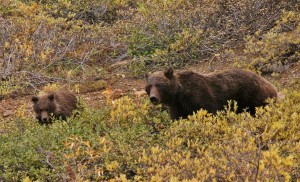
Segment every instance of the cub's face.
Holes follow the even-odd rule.
[[[36,115],[36,119],[42,124],[46,124],[51,122],[50,115],[55,112],[56,106],[54,100],[54,94],[45,94],[47,95],[37,96],[33,96],[32,99],[33,105],[33,109]]]
[[[149,75],[146,75],[146,85],[145,89],[149,97],[151,102],[156,105],[162,103],[167,104],[169,103],[172,96],[171,92],[172,93],[174,89],[173,86],[173,70],[170,68],[164,72],[160,71],[155,72]]]

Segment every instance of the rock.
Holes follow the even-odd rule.
[[[117,89],[113,90],[111,95],[111,99],[117,99],[123,96],[123,93],[121,89]]]
[[[277,96],[279,100],[284,100],[285,98],[285,94],[280,92],[276,93],[279,94]]]
[[[109,88],[102,92],[102,94],[107,98],[113,99],[117,99],[123,96],[124,95],[121,89],[117,89],[111,90],[113,89]]]
[[[3,117],[7,117],[13,115],[15,113],[11,110],[6,110],[5,112],[4,110]]]
[[[108,83],[104,80],[99,80],[97,81],[92,83],[84,84],[80,85],[79,88],[80,93],[84,93],[91,92],[99,90],[101,90],[107,87]]]
[[[144,90],[138,90],[140,91],[135,91],[134,94],[135,96],[140,97],[147,95],[146,91]]]
[[[120,61],[115,63],[111,65],[111,69],[115,69],[119,67],[123,67],[128,64],[128,60],[123,60],[125,61]]]

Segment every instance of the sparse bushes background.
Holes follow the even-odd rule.
[[[182,67],[187,64],[202,62],[212,59],[217,55],[226,60],[226,50],[245,49],[245,54],[238,53],[237,57],[242,56],[249,57],[249,51],[255,54],[259,51],[249,50],[259,44],[263,48],[261,53],[265,60],[272,59],[273,63],[267,63],[253,60],[251,64],[257,69],[269,71],[268,64],[275,68],[277,64],[287,65],[282,59],[286,59],[291,63],[299,57],[298,52],[299,43],[298,39],[299,27],[299,1],[277,1],[265,0],[241,1],[237,0],[217,1],[204,0],[198,1],[142,1],[138,0],[132,1],[32,1],[2,0],[0,11],[1,46],[0,65],[0,79],[5,80],[14,79],[14,83],[26,90],[31,88],[35,89],[50,82],[72,83],[73,84],[107,76],[113,63],[129,59],[130,65],[126,74],[137,77],[154,68],[164,66]],[[271,59],[273,54],[264,52],[270,48],[276,52],[279,48],[281,55],[274,55],[279,58]],[[277,49],[269,44],[269,39],[276,40]]]

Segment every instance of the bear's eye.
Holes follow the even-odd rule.
[[[149,93],[151,88],[151,85],[148,85],[145,90],[146,90],[147,93]]]

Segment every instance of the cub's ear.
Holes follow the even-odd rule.
[[[169,67],[171,68],[167,68],[169,69],[165,70],[164,75],[168,78],[170,79],[173,78],[173,68]]]
[[[39,102],[37,101],[39,100],[37,96],[33,96],[31,99],[33,103]]]
[[[54,100],[54,94],[50,94],[48,97],[49,100],[52,101]]]

